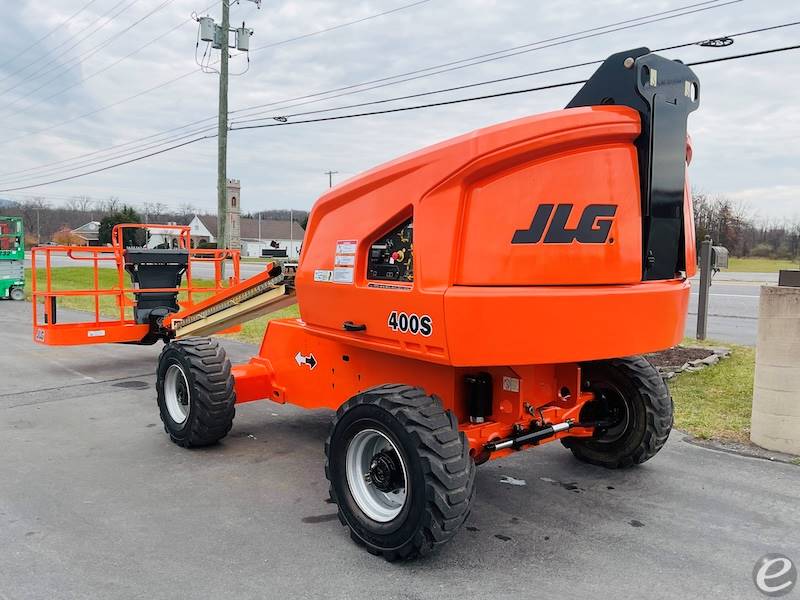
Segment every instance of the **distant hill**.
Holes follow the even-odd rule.
[[[14,207],[18,207],[20,205],[16,202],[11,200],[0,198],[0,208]]]

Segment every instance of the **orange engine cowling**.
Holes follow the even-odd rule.
[[[610,57],[564,110],[508,122],[455,138],[388,163],[335,188],[317,202],[310,218],[296,280],[301,316],[309,330],[383,351],[456,366],[561,363],[635,354],[671,346],[681,339],[688,300],[687,270],[693,270],[694,244],[686,170],[686,119],[698,103],[698,81],[689,68],[639,49]],[[625,66],[628,55],[640,58],[632,70]]]

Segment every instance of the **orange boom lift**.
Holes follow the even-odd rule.
[[[162,337],[170,339],[160,355],[157,374],[158,405],[165,428],[173,441],[187,448],[215,443],[231,429],[236,403],[263,399],[337,411],[325,448],[330,494],[354,540],[390,560],[416,557],[449,540],[468,515],[475,491],[475,464],[558,439],[580,460],[612,468],[633,466],[654,456],[665,443],[672,425],[672,401],[663,380],[640,354],[672,347],[682,336],[695,260],[694,230],[686,168],[688,163],[687,116],[698,107],[699,82],[690,68],[640,48],[610,56],[563,110],[492,126],[405,156],[342,184],[319,199],[311,214],[295,280],[287,282],[273,265],[259,280],[158,321]],[[234,367],[214,339],[180,336],[181,326],[207,332],[236,320],[243,303],[265,295],[257,313],[284,301],[294,287],[302,318],[270,321],[258,355]]]

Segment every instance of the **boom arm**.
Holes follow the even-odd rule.
[[[686,270],[684,250],[684,219],[683,212],[685,180],[687,126],[688,114],[699,107],[699,80],[689,67],[678,61],[670,60],[650,52],[648,48],[643,47],[610,55],[569,103],[566,108],[603,105],[624,105],[637,110],[640,114],[642,131],[635,143],[638,152],[642,207],[643,247],[643,280],[671,279],[677,272]]]

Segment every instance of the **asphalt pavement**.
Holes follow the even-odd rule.
[[[0,376],[0,599],[367,598],[648,598],[759,599],[750,575],[755,562],[767,552],[782,552],[800,563],[800,467],[692,446],[676,431],[660,454],[640,468],[614,472],[578,463],[559,444],[550,444],[478,467],[476,503],[466,524],[453,540],[432,557],[407,564],[389,564],[353,545],[328,501],[323,468],[323,446],[332,412],[308,411],[264,401],[239,406],[231,434],[216,447],[188,452],[171,444],[163,432],[155,404],[154,373],[159,347],[112,345],[61,348],[36,346],[31,339],[28,303],[0,302]],[[256,347],[225,340],[233,361],[245,360]],[[500,483],[505,475],[526,481],[521,487]]]
[[[707,324],[707,339],[754,346],[757,338],[758,310],[760,291],[761,286],[769,284],[777,284],[778,273],[742,273],[720,272],[713,277],[709,298],[709,314]],[[686,337],[694,338],[696,334],[699,278],[692,279],[690,301],[685,330]]]

